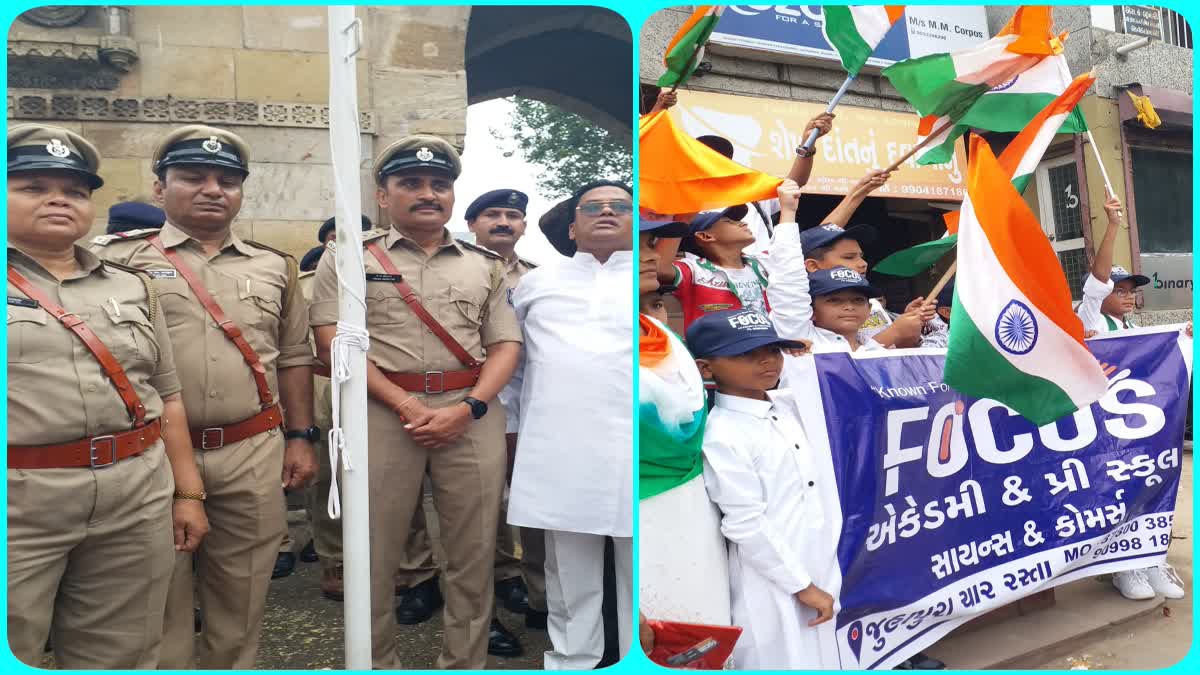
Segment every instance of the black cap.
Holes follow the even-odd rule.
[[[767,345],[778,344],[782,347],[803,347],[801,343],[780,338],[768,317],[760,311],[752,309],[737,309],[706,313],[694,321],[686,330],[686,343],[690,352],[697,358],[703,358],[741,355]]]
[[[320,226],[318,234],[318,242],[323,244],[325,238],[328,233],[336,228],[336,217],[331,217]],[[362,214],[361,219],[361,227],[364,232],[370,230],[373,226],[369,218]]]
[[[103,181],[98,174],[100,158],[94,146],[80,135],[68,130],[53,126],[40,124],[22,124],[9,129],[7,145],[8,156],[7,169],[8,173],[43,171],[69,171],[83,176],[93,190],[103,186]]]
[[[497,189],[485,193],[476,198],[467,208],[465,212],[465,220],[474,221],[483,210],[494,207],[501,207],[515,209],[525,215],[528,202],[528,197],[525,193],[511,189]]]
[[[174,165],[204,165],[221,167],[231,169],[240,173],[244,176],[249,174],[249,148],[245,141],[235,134],[225,130],[203,125],[187,125],[174,131],[161,141],[153,156],[153,169],[157,174]]]
[[[701,212],[691,221],[688,232],[680,246],[681,250],[697,255],[703,255],[696,243],[694,235],[709,229],[717,223],[721,218],[726,217],[736,221],[742,221],[748,213],[748,207],[744,204],[731,206],[721,210]]]
[[[854,290],[862,292],[868,298],[880,297],[884,294],[855,271],[843,266],[831,268],[808,273],[809,289],[809,296],[816,297],[830,294],[844,290]]]
[[[846,238],[854,240],[860,243],[873,241],[876,236],[876,230],[870,225],[857,225],[845,228],[833,223],[826,223],[800,232],[800,240],[803,251],[806,253],[814,249],[829,246],[841,239]]]
[[[121,202],[110,207],[108,213],[107,233],[111,234],[141,229],[161,228],[166,218],[164,211],[158,207],[140,202]]]
[[[547,239],[560,254],[569,257],[573,257],[577,251],[577,244],[569,235],[569,228],[574,219],[573,208],[574,198],[567,198],[553,206],[549,211],[542,215],[538,222],[539,227]]]

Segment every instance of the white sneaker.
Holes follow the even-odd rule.
[[[1146,571],[1139,569],[1114,573],[1112,580],[1113,584],[1125,598],[1132,600],[1144,600],[1156,598],[1155,590],[1150,584],[1147,578]]]
[[[1147,581],[1154,591],[1170,599],[1180,599],[1185,597],[1183,582],[1174,568],[1164,561],[1161,565],[1144,570]]]

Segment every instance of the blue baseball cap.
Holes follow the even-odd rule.
[[[778,344],[784,347],[804,347],[802,343],[780,338],[768,317],[758,310],[750,309],[737,309],[706,313],[694,321],[686,331],[686,343],[690,353],[699,358],[741,355],[767,345]]]
[[[869,284],[867,280],[853,270],[843,266],[831,268],[808,273],[809,287],[809,293],[811,297],[816,297],[830,294],[844,290],[853,290],[860,291],[868,298],[880,297],[884,294],[881,290]]]
[[[688,234],[689,227],[687,223],[669,219],[669,216],[654,213],[646,209],[639,209],[639,232],[653,232],[658,236],[664,238],[682,238]]]
[[[827,223],[801,231],[800,236],[801,246],[806,253],[814,249],[831,245],[839,239],[848,238],[861,243],[874,241],[877,233],[874,227],[867,225],[857,225],[845,228],[833,223]]]
[[[1113,265],[1110,274],[1110,279],[1114,284],[1127,279],[1131,280],[1136,288],[1150,283],[1150,279],[1143,275],[1132,274],[1120,265]],[[1090,274],[1089,272],[1084,278],[1085,282]]]
[[[694,235],[707,230],[714,226],[721,218],[727,217],[735,221],[742,221],[748,213],[749,209],[745,204],[741,204],[728,207],[722,210],[707,211],[699,213],[690,223],[688,232],[680,248],[684,251],[699,255],[703,254],[696,245]]]

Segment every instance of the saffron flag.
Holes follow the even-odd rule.
[[[697,6],[695,10],[679,29],[668,45],[664,57],[664,64],[668,70],[658,80],[657,85],[661,87],[680,86],[689,79],[703,57],[704,46],[715,27],[720,16],[724,10],[724,6]]]
[[[856,76],[895,23],[903,15],[904,5],[868,6],[824,5],[823,10],[824,21],[822,31],[827,42],[838,52],[843,66],[849,75]]]
[[[1072,309],[1070,290],[1054,250],[1037,220],[984,140],[972,134],[966,198],[962,206],[958,236],[958,269],[945,367],[945,383],[968,396],[998,400],[1040,427],[1100,399],[1106,392],[1108,382],[1099,364],[1084,344],[1082,324]]]
[[[678,214],[691,213],[773,198],[782,179],[753,170],[725,157],[679,130],[666,110],[642,117],[639,124],[639,206],[663,214]]]

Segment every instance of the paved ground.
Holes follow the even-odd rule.
[[[1193,625],[1193,562],[1192,558],[1193,536],[1193,454],[1189,451],[1185,456],[1173,527],[1173,541],[1167,558],[1184,580],[1188,596],[1180,600],[1169,600],[1161,611],[1134,620],[1093,636],[1063,656],[1033,662],[1027,667],[1045,669],[1134,670],[1167,668],[1180,662],[1191,648]]]
[[[342,603],[325,599],[320,593],[320,564],[298,562],[293,575],[272,581],[257,665],[261,669],[343,669],[344,665]],[[408,669],[432,669],[439,652],[442,638],[442,625],[440,611],[432,620],[416,626],[399,626],[396,635],[404,667]],[[488,669],[541,669],[542,653],[550,647],[546,631],[525,629],[523,616],[500,609],[500,621],[519,637],[525,651],[524,656],[513,658],[489,657]],[[292,511],[289,515],[292,536],[298,549],[308,541],[301,512]],[[430,522],[429,533],[434,539],[435,556],[441,557],[436,522]],[[434,514],[431,503],[426,503],[426,514]]]

